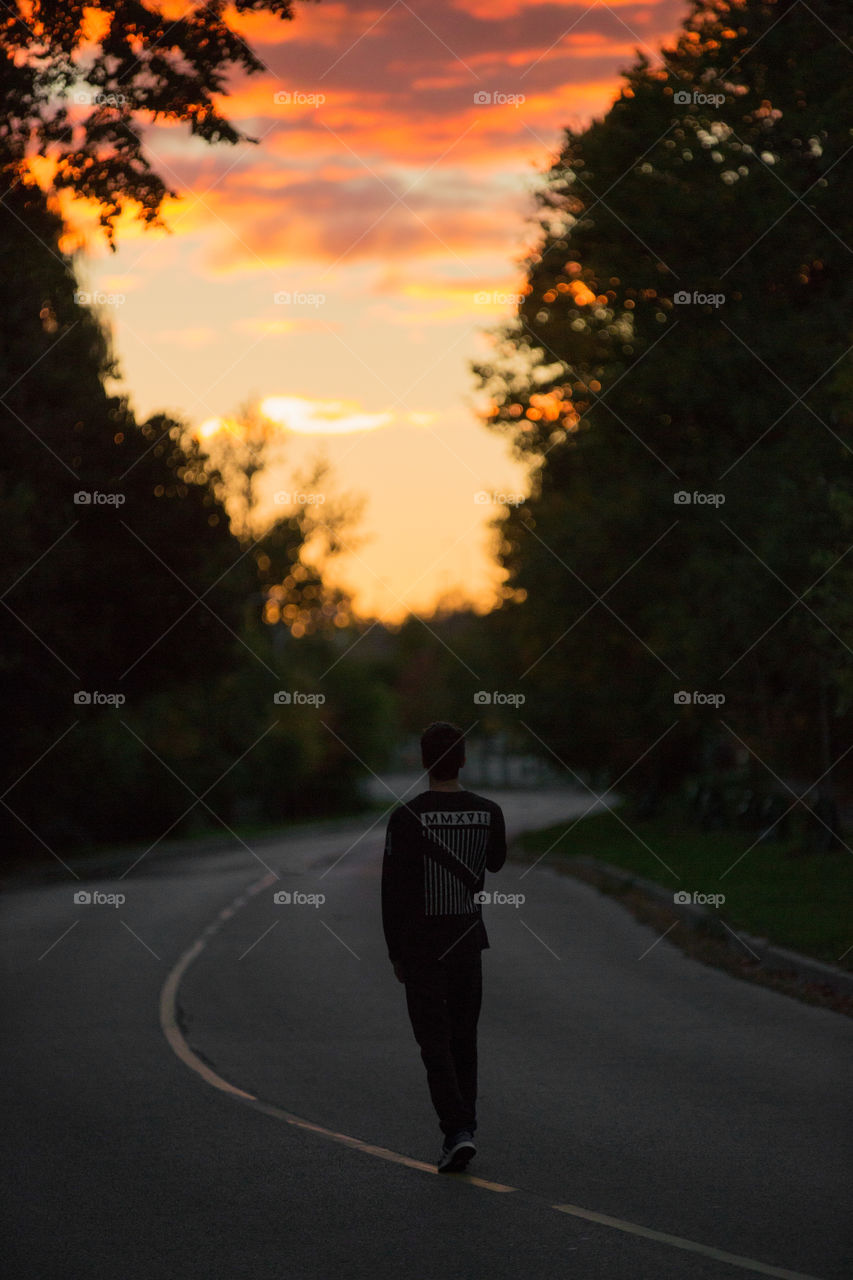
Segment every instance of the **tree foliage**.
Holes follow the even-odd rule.
[[[33,155],[51,162],[48,189],[53,196],[64,189],[99,203],[101,226],[112,243],[116,219],[124,206],[132,205],[147,224],[159,222],[162,203],[172,192],[152,165],[146,150],[144,127],[151,123],[187,123],[192,134],[209,143],[251,141],[223,115],[217,100],[227,93],[229,72],[239,70],[254,75],[264,65],[233,26],[234,15],[266,12],[287,20],[293,16],[292,0],[219,0],[174,6],[161,0],[14,0],[3,6],[0,79],[3,107],[0,135],[0,164],[7,174],[21,173]]]
[[[807,7],[783,0],[695,0],[685,27],[657,64],[639,56],[607,116],[566,138],[539,191],[539,227],[517,316],[494,336],[493,357],[475,370],[491,402],[487,420],[531,465],[531,495],[502,522],[502,560],[508,571],[508,605],[535,723],[569,760],[609,764],[619,774],[644,757],[633,778],[663,786],[703,764],[715,740],[794,775],[816,778],[839,756],[849,729],[850,634],[837,562],[849,543],[851,452],[849,383],[852,287],[850,13],[824,2]],[[724,708],[673,705],[681,690],[725,696]],[[820,575],[838,626],[817,608]]]
[[[370,661],[341,660],[361,636],[345,595],[327,588],[322,569],[354,511],[331,501],[325,523],[289,504],[262,524],[251,519],[252,487],[264,457],[236,458],[250,507],[240,515],[238,486],[232,503],[226,476],[181,421],[162,413],[138,423],[125,396],[105,389],[118,372],[105,323],[77,290],[74,259],[61,249],[63,224],[56,195],[65,188],[99,201],[108,237],[124,203],[134,204],[148,223],[157,219],[166,189],[146,157],[142,131],[145,120],[181,121],[208,143],[241,138],[215,106],[230,67],[256,71],[262,65],[230,27],[231,13],[265,10],[290,17],[290,4],[249,0],[184,7],[178,15],[154,3],[63,4],[34,1],[4,11],[0,158],[5,193],[0,208],[0,422],[5,446],[0,469],[0,497],[7,523],[2,594],[4,637],[0,679],[8,721],[0,754],[3,854],[53,854],[61,861],[95,842],[160,838],[200,827],[266,822],[354,805],[365,765],[380,764],[390,714]],[[275,700],[281,691],[324,692],[326,704]],[[33,179],[32,158],[51,161]]]

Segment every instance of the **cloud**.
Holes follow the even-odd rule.
[[[407,192],[405,183],[397,180],[391,190],[371,176],[350,169],[348,177],[332,182],[319,178],[302,180],[270,197],[264,184],[244,183],[237,188],[219,187],[205,196],[204,202],[181,215],[182,231],[205,230],[203,262],[206,273],[216,276],[248,272],[268,273],[280,282],[276,288],[287,288],[285,270],[298,265],[313,289],[329,294],[340,270],[366,260],[379,264],[398,258],[450,259],[461,273],[475,279],[477,272],[471,261],[490,252],[509,255],[517,245],[518,223],[512,216],[495,217],[494,208],[510,204],[507,191],[497,182],[489,193],[488,187],[460,171],[457,181],[436,181]],[[318,269],[307,276],[305,270],[313,263]]]
[[[394,415],[388,411],[371,413],[362,411],[358,402],[310,399],[295,396],[269,395],[261,403],[260,409],[269,418],[290,431],[307,434],[330,434],[334,435],[374,430],[391,424]]]
[[[203,327],[189,327],[180,329],[166,329],[157,331],[153,336],[157,343],[180,347],[191,350],[202,348],[218,340],[222,336],[219,332],[211,328]]]
[[[339,329],[339,325],[311,318],[283,318],[271,319],[260,317],[245,317],[234,322],[231,327],[234,331],[267,337],[283,337],[298,333],[326,332],[330,329]]]
[[[583,11],[583,5],[567,6],[562,1],[549,3],[545,0],[450,0],[450,7],[482,19],[495,21],[524,14],[528,15],[531,10],[561,9],[565,21],[567,8],[579,8]],[[653,0],[649,3],[637,3],[637,0],[608,0],[608,8],[630,11],[626,16],[634,26],[641,28],[653,21],[658,21],[658,10],[665,8],[673,10],[676,6],[657,3]]]
[[[511,260],[517,252],[532,177],[548,165],[567,125],[577,127],[606,109],[618,90],[617,70],[633,61],[635,45],[652,48],[675,29],[684,7],[675,0],[585,6],[520,0],[438,0],[423,12],[406,3],[324,3],[298,6],[292,23],[248,12],[237,23],[265,66],[257,77],[235,76],[220,105],[227,115],[261,143],[207,149],[181,128],[151,128],[150,140],[165,177],[185,194],[177,206],[177,230],[201,236],[200,271],[209,276],[276,272],[307,262],[332,268],[405,259],[453,262],[475,278],[475,259],[486,254]]]
[[[300,435],[317,435],[338,436],[347,434],[371,432],[391,426],[429,429],[439,415],[432,411],[402,411],[396,410],[366,411],[358,400],[333,400],[294,395],[272,394],[265,397],[259,404],[260,411],[269,421],[281,427],[285,433],[291,432]],[[211,417],[202,422],[196,429],[196,434],[207,441],[221,432],[232,432],[239,436],[243,429],[237,420],[225,417]]]
[[[324,0],[321,7],[302,5],[298,7],[294,21],[284,21],[268,13],[250,13],[236,14],[233,9],[228,12],[229,21],[253,49],[264,51],[264,47],[294,43],[303,47],[307,45],[334,51],[335,57],[361,35],[365,26],[380,17],[388,6],[372,7],[368,5],[333,3]]]

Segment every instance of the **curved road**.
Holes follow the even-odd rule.
[[[587,885],[538,866],[533,872],[511,863],[485,887],[526,900],[485,907],[492,948],[484,954],[478,1153],[467,1177],[435,1174],[439,1134],[422,1067],[381,934],[378,894],[384,824],[367,821],[245,848],[239,844],[200,856],[151,854],[132,867],[117,855],[109,878],[12,886],[2,905],[7,1035],[2,1087],[7,1133],[7,1275],[45,1280],[197,1280],[220,1277],[260,1280],[457,1276],[488,1280],[715,1280],[762,1275],[840,1280],[849,1275],[849,1079],[842,1065],[853,1039],[849,1021],[697,964]],[[580,814],[590,800],[570,791],[529,794],[489,792],[504,805],[510,833]],[[125,902],[74,903],[74,892],[125,896]]]

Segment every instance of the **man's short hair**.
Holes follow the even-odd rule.
[[[441,781],[449,781],[456,778],[465,761],[465,744],[463,731],[449,722],[433,722],[423,733],[421,739],[422,764],[431,776]]]

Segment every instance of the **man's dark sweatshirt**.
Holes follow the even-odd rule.
[[[505,822],[500,805],[468,790],[452,791],[426,791],[392,811],[388,822],[382,872],[382,923],[391,962],[404,964],[409,959],[439,959],[452,949],[456,953],[490,947],[479,903],[474,901],[474,894],[482,890],[486,871],[496,872],[503,866],[506,856]],[[426,854],[437,847],[442,855],[472,872],[475,881],[468,886],[446,867]]]

